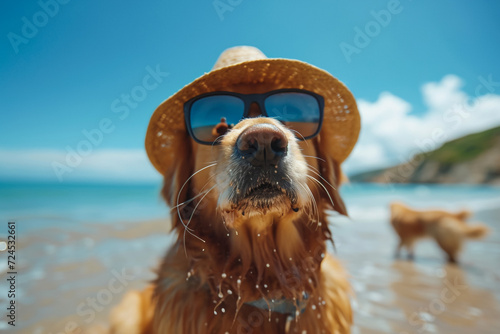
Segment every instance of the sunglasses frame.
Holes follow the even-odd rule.
[[[244,102],[244,108],[242,117],[240,120],[247,118],[250,112],[250,107],[252,103],[257,103],[263,116],[265,117],[269,117],[265,108],[265,100],[270,96],[281,93],[289,92],[302,93],[311,96],[316,99],[319,107],[319,121],[318,127],[315,133],[307,137],[295,136],[300,140],[307,140],[313,138],[318,135],[321,130],[324,116],[324,97],[318,94],[304,89],[277,89],[279,90],[274,90],[264,93],[250,94],[246,94],[224,91],[217,91],[201,94],[185,102],[184,107],[185,124],[189,134],[197,143],[207,145],[218,145],[220,142],[219,138],[211,142],[199,140],[199,139],[195,137],[191,124],[191,108],[194,102],[198,101],[198,100],[209,96],[226,95],[237,97]]]

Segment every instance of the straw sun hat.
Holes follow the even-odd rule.
[[[342,83],[327,72],[304,62],[296,60],[267,58],[261,51],[254,47],[242,46],[228,49],[222,53],[211,71],[205,74],[183,88],[158,106],[151,118],[146,136],[146,150],[149,158],[156,169],[164,175],[170,174],[175,161],[186,147],[185,143],[191,140],[185,126],[183,106],[186,101],[200,94],[216,91],[236,91],[237,84],[255,84],[257,94],[276,89],[289,88],[297,88],[312,91],[323,96],[325,101],[323,124],[319,136],[320,141],[328,141],[323,147],[326,154],[332,157],[339,163],[345,160],[353,148],[357,140],[360,129],[360,118],[355,100],[352,94]]]

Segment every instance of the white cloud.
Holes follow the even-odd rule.
[[[408,102],[388,92],[381,93],[377,101],[371,102],[360,99],[358,103],[362,121],[362,128],[359,140],[353,152],[344,165],[345,172],[351,173],[389,166],[407,161],[416,153],[437,148],[445,142],[458,137],[490,128],[500,124],[500,95],[490,94],[479,96],[468,96],[462,89],[464,83],[459,77],[452,75],[447,75],[439,82],[432,82],[422,85],[422,98],[427,109],[420,117],[411,113],[412,107]],[[475,91],[484,91],[492,87],[484,87]]]
[[[56,150],[22,150],[18,151],[6,150],[0,150],[0,175],[2,179],[11,180],[36,181],[37,180],[71,182],[123,182],[130,183],[153,182],[160,182],[161,178],[152,166],[143,150],[115,150],[104,149],[92,151],[88,156],[81,157],[81,160],[75,160],[67,164],[68,152]],[[57,171],[53,165],[58,163],[63,167]]]
[[[454,75],[447,75],[439,82],[433,82],[427,83],[422,86],[422,91],[424,102],[428,106],[430,111],[436,111],[445,110],[451,106],[467,101],[467,95],[459,89],[465,84],[460,78]]]

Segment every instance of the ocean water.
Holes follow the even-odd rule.
[[[94,223],[109,224],[121,221],[141,221],[159,218],[168,216],[169,210],[160,195],[160,185],[122,185],[118,184],[108,185],[99,184],[95,185],[79,184],[70,185],[60,184],[0,184],[0,217],[3,221],[10,220],[16,221],[22,232],[34,233],[38,230],[53,227],[74,230],[81,229],[82,223]]]
[[[475,212],[500,209],[500,187],[477,185],[449,185],[411,184],[407,185],[397,184],[372,184],[354,183],[345,185],[341,189],[341,194],[347,206],[349,215],[356,220],[368,220],[374,217],[378,219],[382,218],[388,218],[389,214],[389,204],[393,201],[399,201],[416,208],[425,209],[435,208],[453,210],[467,209]]]
[[[69,319],[84,327],[94,324],[78,313],[78,307],[90,297],[95,297],[113,277],[111,273],[125,271],[134,273],[134,279],[126,289],[140,288],[153,278],[153,269],[175,236],[167,233],[167,220],[169,209],[159,195],[160,185],[57,185],[0,184],[0,227],[0,240],[6,239],[6,221],[16,221],[19,241],[18,262],[20,272],[17,290],[20,313],[18,333],[60,333]],[[492,229],[492,235],[483,242],[468,243],[463,258],[463,271],[459,272],[469,281],[471,301],[456,306],[471,306],[470,318],[480,310],[482,315],[476,321],[484,326],[500,326],[495,319],[499,319],[500,271],[496,269],[500,260],[500,187],[453,185],[398,185],[346,184],[340,190],[351,218],[334,217],[331,221],[336,250],[331,249],[344,262],[353,278],[352,284],[360,299],[360,306],[355,308],[359,330],[365,334],[375,321],[380,321],[379,332],[388,332],[390,328],[410,328],[404,315],[396,306],[399,293],[394,292],[393,284],[407,286],[407,281],[415,275],[434,283],[439,282],[438,274],[443,272],[441,254],[430,241],[417,247],[417,261],[414,267],[393,262],[392,254],[396,241],[388,223],[389,202],[398,200],[419,208],[469,209],[474,212],[473,220],[484,220]],[[411,314],[420,304],[426,306],[433,297],[431,293],[427,299],[410,298],[412,306],[405,310]],[[114,295],[112,301],[96,318],[105,321],[110,308],[121,300],[121,295]],[[0,274],[8,271],[3,251],[0,255]],[[380,319],[380,298],[384,303],[388,316]],[[483,303],[485,294],[493,299],[487,305]],[[6,282],[0,281],[0,291],[6,291]],[[0,331],[9,327],[0,319]],[[5,299],[0,295],[0,307],[4,307]],[[147,225],[146,221],[158,221],[157,225]],[[442,326],[438,319],[430,324]]]
[[[1,221],[15,220],[22,232],[31,233],[51,227],[73,230],[80,230],[83,223],[111,224],[124,221],[129,222],[164,218],[169,215],[169,209],[159,195],[160,185],[94,185],[28,184],[0,184],[0,217]],[[389,203],[396,200],[404,202],[418,208],[444,208],[453,210],[463,208],[477,211],[500,208],[500,187],[456,185],[385,185],[352,183],[342,186],[340,190],[352,219],[366,219],[387,217]]]

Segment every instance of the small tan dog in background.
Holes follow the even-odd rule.
[[[457,263],[457,256],[462,247],[463,242],[466,238],[477,239],[484,237],[489,230],[485,225],[481,224],[467,225],[466,220],[470,217],[471,213],[465,210],[454,213],[440,210],[418,211],[410,208],[401,203],[392,203],[390,207],[391,211],[391,224],[398,235],[400,240],[396,250],[396,257],[399,257],[402,247],[405,247],[408,252],[409,259],[414,259],[414,244],[417,239],[425,237],[430,237],[434,238],[439,246],[447,255],[449,263]]]

